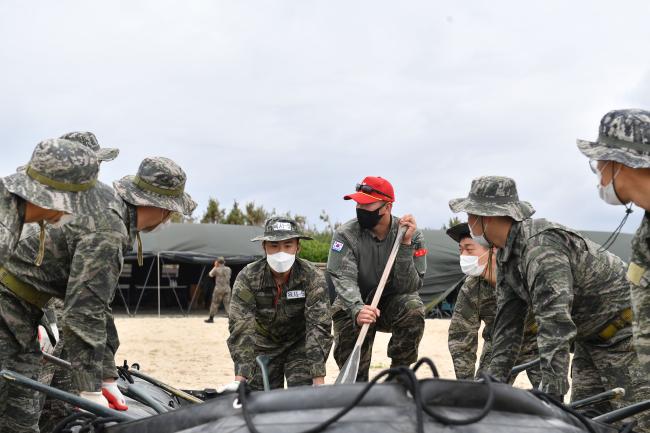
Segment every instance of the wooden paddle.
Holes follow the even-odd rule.
[[[358,371],[360,360],[362,346],[364,342],[370,325],[365,323],[362,327],[351,354],[341,370],[334,384],[355,384]],[[372,300],[371,306],[376,308],[379,302],[396,258],[398,250],[407,228],[406,226],[401,226],[398,231],[397,235],[381,278]]]

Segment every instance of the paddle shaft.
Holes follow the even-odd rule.
[[[401,243],[407,229],[407,226],[400,226],[394,243],[387,262],[380,280],[370,305],[371,307],[376,308],[379,303],[397,255]],[[362,327],[354,347],[353,352],[362,346],[365,340],[370,324],[364,324]]]

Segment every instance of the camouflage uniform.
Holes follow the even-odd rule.
[[[615,161],[634,169],[645,168],[650,168],[650,111],[631,109],[626,110],[615,110],[608,113],[601,119],[598,138],[595,142],[584,140],[576,140],[580,151],[592,160],[601,161]],[[627,276],[631,284],[630,290],[632,307],[634,312],[634,343],[640,362],[644,366],[646,374],[650,374],[650,216],[646,208],[646,213],[632,241],[632,255],[628,270]]]
[[[485,278],[468,276],[465,282],[459,291],[450,323],[448,337],[448,345],[453,362],[456,378],[470,380],[479,376],[481,372],[487,372],[492,354],[492,344],[493,324],[496,313],[496,290]],[[522,347],[514,365],[523,364],[538,358],[536,335],[536,327],[533,316],[529,314],[526,321],[526,327]],[[538,366],[526,370],[529,380],[535,389],[538,385],[541,379]],[[481,325],[481,320],[484,324],[482,335],[484,342],[478,366],[475,374],[476,358],[478,343],[478,332]],[[511,383],[516,378],[512,376]]]
[[[469,198],[452,200],[449,205],[454,212],[463,211],[473,215],[508,216],[514,219],[505,246],[499,249],[497,257],[497,314],[490,372],[502,380],[507,379],[521,345],[526,309],[532,308],[539,329],[537,338],[541,361],[542,381],[539,389],[560,397],[568,391],[569,357],[571,344],[575,345],[577,357],[587,361],[574,364],[572,373],[573,389],[571,397],[573,401],[615,387],[626,388],[625,402],[614,401],[605,405],[611,408],[650,398],[649,381],[642,375],[637,356],[630,342],[632,332],[630,324],[624,318],[628,316],[630,305],[624,263],[620,259],[571,229],[542,219],[529,219],[534,211],[528,203],[519,201],[514,180],[502,177],[484,177],[473,180]],[[649,424],[647,415],[639,415],[639,431],[647,431]]]
[[[269,379],[271,388],[283,388],[285,376],[288,386],[312,385],[312,378],[326,376],[326,363],[331,347],[331,321],[326,283],[322,272],[308,261],[297,257],[291,269],[289,280],[281,288],[276,284],[266,258],[250,263],[238,275],[234,284],[229,316],[230,335],[227,342],[235,368],[235,375],[246,377],[253,389],[262,389],[262,377],[254,359],[260,355],[270,356]],[[294,221],[286,218],[270,218],[265,225],[265,234],[253,240],[277,241],[294,238],[310,238],[300,235]],[[290,224],[292,228],[288,229],[281,224]]]
[[[221,263],[219,267],[215,267],[209,272],[209,276],[215,278],[215,284],[209,313],[211,317],[217,313],[222,302],[223,302],[225,312],[228,315],[231,292],[230,284],[232,272],[230,268]]]
[[[335,342],[334,357],[340,369],[351,354],[360,329],[356,323],[356,316],[363,306],[370,303],[397,235],[400,219],[392,215],[390,229],[385,239],[378,240],[371,230],[362,229],[356,219],[347,222],[337,229],[333,236],[332,246],[328,258],[327,269],[336,290],[337,297],[332,306]],[[392,333],[387,350],[393,366],[409,365],[417,360],[419,343],[424,331],[424,306],[418,292],[426,269],[426,253],[422,232],[416,231],[410,245],[400,245],[395,262],[378,306],[381,313],[375,325],[370,327],[362,348],[357,381],[368,381],[373,343],[376,331]]]
[[[114,355],[119,345],[119,341],[110,306],[114,296],[122,266],[124,253],[130,251],[135,240],[138,236],[136,225],[136,203],[128,202],[119,196],[107,185],[97,182],[97,186],[90,192],[84,204],[83,213],[61,228],[47,228],[46,256],[40,267],[33,266],[29,260],[37,246],[35,233],[27,233],[19,243],[15,253],[5,265],[7,272],[19,281],[30,286],[41,294],[57,297],[64,300],[62,315],[62,340],[57,344],[62,358],[70,360],[73,370],[56,369],[52,384],[70,392],[96,391],[101,389],[103,378],[117,378]],[[47,413],[42,421],[45,430],[50,428],[57,418],[69,412],[69,407],[58,401],[45,402]],[[166,160],[156,165],[145,160],[142,164],[152,172],[164,170],[164,166],[173,162]],[[42,315],[39,307],[30,311],[29,326]],[[172,207],[168,202],[169,198],[165,197],[158,206]],[[13,296],[14,302],[24,303],[17,296]],[[0,285],[0,295],[7,294]],[[28,312],[24,312],[23,318],[28,319]],[[182,183],[180,178],[174,185]]]
[[[2,213],[19,210],[22,219],[24,215],[24,204],[16,196],[47,209],[61,210],[67,213],[82,215],[95,192],[99,165],[94,153],[80,144],[65,140],[45,140],[37,146],[28,165],[15,174],[4,179]],[[37,337],[37,330],[42,314],[41,308],[47,295],[27,296],[28,301],[15,294],[16,285],[10,272],[22,248],[22,242],[16,245],[14,256],[4,256],[0,274],[0,368],[17,372],[38,381],[41,361],[41,353]],[[0,380],[0,432],[37,432],[39,405],[34,391]],[[23,266],[41,274],[45,269],[37,265],[53,259],[52,251],[44,254],[45,243],[51,242],[44,229],[45,225],[41,224],[41,230],[33,230],[33,246],[23,257]],[[20,232],[10,235],[9,230],[17,230],[22,224],[3,215],[3,224],[7,229],[2,231],[3,255],[14,246]],[[48,232],[53,229],[48,225]]]

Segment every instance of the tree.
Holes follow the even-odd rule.
[[[235,200],[232,208],[226,217],[224,221],[225,224],[244,225],[246,221],[244,213],[241,210],[237,201]]]
[[[170,222],[173,223],[193,223],[197,220],[192,215],[186,216],[179,212],[172,212],[172,213],[170,217]]]
[[[269,218],[269,213],[265,210],[263,206],[255,206],[255,202],[250,202],[245,204],[245,213],[244,217],[246,225],[259,226],[264,226],[265,221]]]
[[[225,209],[221,209],[218,200],[211,197],[209,199],[207,208],[201,220],[201,223],[222,223],[225,219]]]
[[[449,218],[449,220],[447,224],[443,224],[442,229],[443,230],[447,230],[447,229],[459,224],[460,224],[463,222],[456,216]]]

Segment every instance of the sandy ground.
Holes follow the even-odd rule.
[[[205,316],[198,316],[186,317],[164,316],[160,318],[149,316],[136,317],[118,316],[116,322],[121,342],[115,361],[120,365],[125,359],[130,364],[136,362],[140,364],[142,370],[171,385],[186,389],[194,389],[213,388],[233,380],[233,366],[226,343],[228,333],[226,317],[217,317],[212,325],[204,323]],[[447,336],[449,320],[426,320],[425,333],[420,346],[420,356],[430,357],[435,363],[441,376],[447,378],[454,378],[453,366],[447,346]],[[371,376],[390,366],[390,359],[385,355],[390,334],[379,333],[375,339],[371,369]],[[327,366],[327,383],[333,383],[338,373],[338,369],[331,354]],[[524,374],[520,374],[515,385],[525,388],[531,387]],[[418,375],[427,376],[431,374],[423,367]]]

